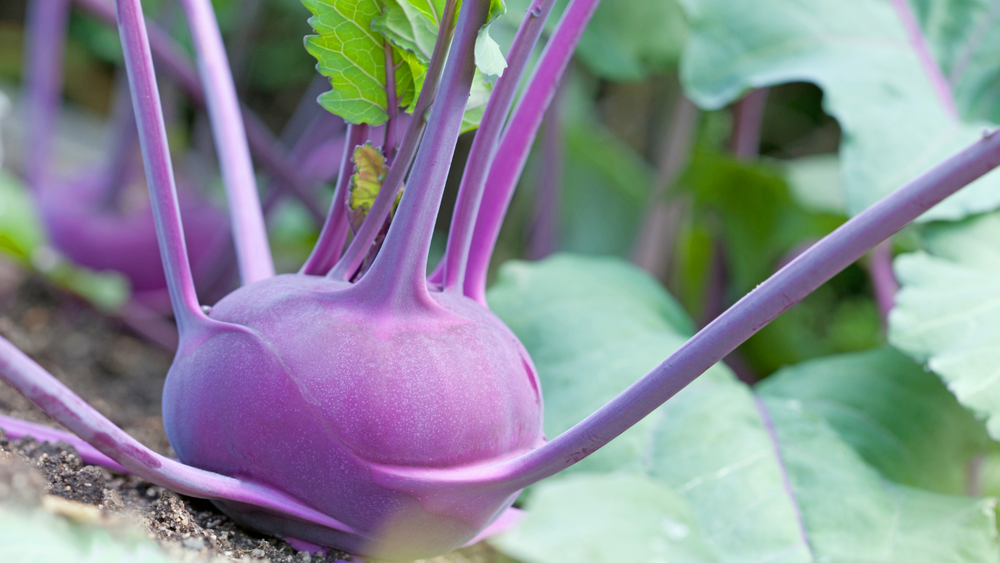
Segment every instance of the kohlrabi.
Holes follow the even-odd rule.
[[[930,207],[1000,164],[1000,136],[992,133],[861,213],[803,253],[702,330],[656,368],[577,426],[547,442],[542,434],[542,399],[533,363],[519,341],[484,304],[486,270],[504,214],[547,106],[597,0],[571,0],[508,119],[515,90],[555,0],[532,2],[494,86],[466,164],[444,259],[430,282],[425,275],[431,235],[473,83],[491,9],[490,0],[449,1],[440,6],[436,42],[422,70],[422,89],[406,92],[402,53],[387,38],[346,18],[343,4],[369,10],[366,22],[382,13],[382,3],[347,0],[308,0],[314,27],[333,49],[340,23],[374,43],[368,77],[384,87],[369,116],[349,125],[336,194],[317,246],[300,273],[274,276],[238,105],[209,0],[182,0],[192,31],[225,177],[243,286],[210,308],[201,306],[194,289],[146,29],[138,0],[118,0],[117,13],[161,252],[181,340],[164,392],[164,423],[180,462],[156,455],[120,430],[5,340],[0,340],[0,375],[52,416],[126,470],[180,493],[212,500],[236,520],[263,531],[390,561],[429,557],[463,545],[503,516],[521,489],[580,461],[636,423],[790,306]],[[398,126],[398,109],[412,106],[414,114],[397,148],[391,140],[380,147],[389,162],[378,193],[346,250],[347,210],[354,155],[376,121]],[[405,176],[406,184],[381,247],[372,247],[393,209]],[[353,76],[357,68],[341,68],[337,79]]]

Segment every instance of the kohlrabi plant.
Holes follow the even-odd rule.
[[[305,41],[332,87],[317,102],[348,122],[334,198],[312,254],[297,274],[275,275],[250,156],[249,138],[210,1],[183,0],[227,193],[242,286],[209,307],[198,301],[184,228],[153,61],[167,52],[145,21],[139,0],[116,0],[116,13],[159,249],[180,340],[163,392],[163,421],[177,460],[158,455],[127,435],[7,341],[0,339],[0,376],[84,441],[75,440],[84,459],[127,471],[182,494],[209,499],[236,521],[266,533],[382,560],[403,561],[439,555],[508,526],[519,515],[510,508],[523,489],[579,464],[635,426],[783,312],[925,212],[938,219],[979,204],[967,192],[937,208],[938,203],[1000,165],[1000,134],[980,128],[955,155],[902,177],[882,177],[879,165],[846,164],[879,188],[848,200],[854,217],[795,257],[696,333],[675,303],[612,266],[583,266],[564,256],[529,272],[510,267],[494,297],[510,328],[486,304],[487,271],[503,219],[539,128],[598,0],[570,0],[555,25],[546,25],[556,0],[531,0],[505,57],[489,32],[505,6],[494,0],[305,0],[316,34]],[[678,478],[719,448],[743,448],[725,426],[711,426],[712,437],[671,460],[622,436],[620,459],[671,477],[678,490],[689,491],[778,451],[778,439],[795,429],[814,450],[793,451],[805,480],[825,469],[809,456],[834,443],[837,472],[856,461],[825,427],[786,425],[801,412],[794,385],[770,384],[754,397],[713,370],[692,393],[717,383],[716,405],[701,412],[678,396],[677,410],[659,415],[698,427],[700,414],[730,406],[759,424],[752,457],[685,480]],[[707,553],[786,554],[795,562],[826,558],[826,543],[807,537],[811,506],[794,501],[797,490],[780,459],[765,477],[774,485],[773,497],[792,501],[754,519],[774,518],[781,540],[754,551],[713,528],[720,547],[710,549],[693,529],[698,516],[671,495],[624,472],[610,480],[584,476],[541,491],[531,500],[544,508],[587,489],[608,505],[606,525],[623,515],[640,514],[694,560],[713,560]],[[708,1],[685,0],[694,27],[683,67],[692,99],[705,107],[718,106],[784,76],[767,66],[791,65],[785,75],[803,78],[786,59],[723,72],[726,63],[747,59],[727,50],[760,42],[710,37],[731,28],[749,33],[745,17],[764,30],[799,10],[790,4],[770,14],[753,3],[711,11],[728,25],[709,20]],[[623,335],[677,349],[623,391],[595,377],[592,394],[557,397],[558,433],[544,434],[542,383],[526,343],[539,361],[571,373],[575,360],[596,349],[627,362],[647,356],[602,344],[622,342]],[[444,256],[428,275],[428,253],[458,137],[477,127],[460,183]],[[889,487],[867,474],[843,483],[848,490],[925,508],[935,500]],[[532,330],[546,322],[587,334],[573,348],[554,350],[538,343]],[[539,320],[546,305],[559,316],[559,298],[584,300],[595,295],[591,311]],[[530,530],[501,541],[526,559],[536,557]],[[713,510],[758,502],[734,485]],[[886,351],[857,365],[899,366],[900,355]],[[733,142],[737,157],[756,155],[754,135]],[[870,124],[859,118],[845,143],[861,143]],[[13,421],[3,421],[11,436],[45,432]],[[896,337],[931,355],[942,352],[899,331]],[[519,282],[533,289],[514,298],[504,288]],[[952,502],[956,515],[990,509]],[[40,131],[50,127],[52,111],[39,111]],[[546,29],[549,35],[536,62],[531,56]],[[46,160],[39,160],[32,177],[46,178]],[[669,424],[654,431],[679,440]],[[909,534],[927,522],[899,524]],[[893,158],[927,152],[900,148]],[[36,1],[38,13],[60,2]],[[652,560],[640,549],[625,559]],[[783,51],[746,48],[759,56]],[[685,98],[678,109],[694,112]]]

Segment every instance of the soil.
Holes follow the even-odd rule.
[[[167,551],[185,561],[234,561],[316,563],[351,560],[345,553],[313,554],[297,550],[281,539],[265,536],[237,525],[207,501],[181,496],[136,477],[85,464],[73,448],[63,443],[40,443],[31,438],[9,440],[0,432],[0,503],[29,503],[68,517],[83,511],[99,512],[98,523],[127,520],[138,524]],[[54,288],[36,276],[27,274],[0,260],[0,333],[136,439],[162,455],[173,456],[160,419],[160,396],[172,354],[147,343],[125,329],[121,323],[100,314],[80,300]],[[0,382],[0,414],[61,428],[7,384]],[[434,563],[494,563],[502,558],[489,546],[482,543],[435,559]]]

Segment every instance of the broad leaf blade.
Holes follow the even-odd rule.
[[[943,496],[889,483],[867,464],[837,432],[795,400],[758,399],[723,368],[716,367],[609,445],[578,464],[571,471],[644,473],[686,499],[705,539],[722,561],[744,562],[771,561],[981,561],[997,558],[993,501]],[[536,362],[546,398],[546,431],[550,437],[577,422],[655,365],[683,340],[675,322],[657,314],[656,303],[673,302],[644,274],[620,262],[559,256],[533,265],[516,263],[505,266],[490,296],[491,306],[520,337]],[[572,516],[563,514],[524,523],[549,530]],[[681,506],[674,518],[683,522]],[[561,542],[572,531],[561,531]]]
[[[710,563],[719,561],[702,536],[690,508],[684,500],[668,488],[643,476],[591,474],[572,477],[539,485],[531,498],[531,506],[522,527],[490,541],[506,553],[525,563],[571,563],[609,561],[691,563]]]
[[[762,396],[797,400],[803,408],[819,416],[828,424],[868,462],[886,477],[899,483],[948,494],[964,494],[968,489],[968,465],[989,443],[983,425],[961,406],[935,375],[924,370],[898,351],[885,347],[879,349],[818,359],[784,369],[761,382],[755,389]]]
[[[992,214],[949,225],[935,225],[926,229],[922,238],[927,250],[899,256],[894,264],[902,289],[896,296],[897,305],[890,315],[890,341],[940,375],[961,403],[987,419],[987,429],[994,439],[1000,440],[1000,306],[1000,249],[997,245],[1000,235],[1000,215]]]
[[[844,130],[841,152],[847,210],[853,215],[979,137],[985,123],[961,122],[946,111],[889,1],[861,0],[682,0],[692,25],[692,35],[682,60],[682,74],[688,94],[702,107],[719,108],[739,98],[748,89],[800,81],[814,82],[825,91],[824,106]],[[921,220],[954,219],[1000,207],[1000,176],[992,174],[944,201],[924,215]],[[964,9],[955,2],[954,10]]]

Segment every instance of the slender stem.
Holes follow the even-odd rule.
[[[471,147],[459,189],[449,234],[447,248],[442,264],[444,268],[444,285],[447,290],[461,290],[463,286],[470,247],[488,175],[496,155],[500,138],[521,79],[554,5],[554,0],[533,0],[516,34],[507,57],[509,66],[498,80],[488,102]]]
[[[904,29],[933,88],[947,114],[954,119],[959,119],[959,115],[950,86],[941,69],[934,57],[924,36],[920,25],[910,5],[908,0],[890,0],[900,19]]]
[[[300,180],[301,176],[296,170],[290,156],[286,151],[282,144],[256,116],[244,108],[242,112],[243,123],[247,124],[254,123],[253,127],[246,127],[247,138],[252,141],[255,146],[270,146],[271,150],[258,152],[258,160],[269,172],[285,190],[293,194],[301,201],[308,212],[314,219],[317,225],[322,224],[325,216],[312,192],[307,189],[307,185]]]
[[[131,92],[150,194],[151,203],[167,284],[180,334],[207,320],[199,306],[185,243],[171,160],[150,48],[147,40],[146,29],[139,0],[118,0],[117,9],[119,28]]]
[[[540,260],[555,252],[557,245],[559,221],[559,208],[563,168],[564,164],[562,122],[560,97],[557,95],[544,120],[542,132],[543,152],[543,163],[540,183],[535,194],[535,208],[528,236],[528,255],[530,259]]]
[[[105,210],[117,210],[119,201],[122,193],[127,186],[134,171],[133,166],[136,146],[138,142],[138,132],[135,121],[135,116],[130,97],[128,81],[124,78],[119,86],[111,124],[111,157],[107,163],[106,180],[101,205]]]
[[[348,187],[353,169],[352,156],[356,147],[363,144],[369,133],[369,125],[348,124],[345,143],[337,181],[330,209],[316,244],[299,273],[306,275],[325,275],[337,261],[347,236],[348,226],[346,204]]]
[[[479,30],[488,18],[489,0],[464,0],[451,50],[448,55],[441,82],[441,91],[436,95],[431,111],[432,119],[416,156],[409,182],[381,249],[371,268],[357,285],[369,285],[367,293],[374,304],[381,304],[387,307],[404,307],[430,301],[425,279],[427,259],[434,227],[458,137],[475,70],[475,43]]]
[[[503,470],[510,482],[508,486],[515,490],[552,475],[586,457],[632,426],[681,390],[701,374],[774,319],[881,242],[942,200],[1000,165],[1000,135],[995,131],[879,201],[818,242],[756,288],[690,339],[662,363],[592,415],[545,445],[512,462]]]
[[[667,194],[688,164],[693,146],[699,112],[697,106],[681,91],[678,96],[671,120],[664,133],[657,175],[647,202],[647,212],[638,233],[632,259],[636,265],[656,277],[663,275],[669,262],[680,209],[677,205],[667,200]]]
[[[201,498],[229,500],[263,507],[291,517],[352,533],[350,528],[280,491],[255,483],[191,467],[154,452],[124,432],[6,340],[0,337],[0,377],[20,392],[50,416],[129,472],[180,494]],[[135,4],[138,8],[138,0],[118,0],[119,12],[130,11],[122,5]]]
[[[383,39],[384,49],[388,120],[385,125],[383,145],[382,150],[388,162],[391,163],[395,155],[396,149],[395,145],[396,141],[396,125],[399,108],[396,89],[395,66],[392,47],[388,40]]]
[[[490,258],[513,193],[546,110],[555,94],[561,77],[586,26],[601,0],[573,0],[565,10],[542,55],[502,138],[488,175],[475,225],[470,248],[464,287],[466,295],[484,304],[486,279]]]
[[[202,84],[204,88],[223,179],[226,188],[234,240],[242,282],[248,284],[272,277],[274,270],[266,229],[242,116],[222,39],[210,0],[180,0],[186,13],[197,58]]]
[[[195,104],[203,108],[207,103],[197,70],[174,39],[154,22],[147,22],[147,28],[150,45],[158,63],[188,95]],[[309,187],[297,174],[291,173],[289,166],[280,166],[276,163],[283,162],[281,156],[274,153],[276,145],[267,140],[274,137],[257,118],[243,122],[252,154],[261,159],[262,164],[279,183],[279,187],[292,191],[296,195],[309,193]],[[114,6],[104,0],[74,0],[76,4],[102,21],[115,26]],[[244,107],[243,112],[244,117],[254,114]],[[308,207],[313,200],[310,198],[302,201]]]
[[[29,422],[0,414],[0,427],[8,439],[16,440],[28,436],[40,442],[65,442],[75,449],[84,463],[101,466],[114,471],[129,473],[126,469],[86,442],[74,435],[57,429]]]
[[[887,330],[889,313],[895,304],[895,293],[900,289],[892,268],[892,245],[891,240],[885,240],[872,249],[869,255],[867,264],[873,288],[881,317],[883,328]]]
[[[313,79],[300,100],[295,110],[286,123],[281,134],[281,140],[284,146],[294,146],[301,140],[317,121],[320,115],[333,115],[321,107],[316,101],[317,97],[329,88],[329,80],[316,72]]]
[[[986,12],[973,31],[967,38],[962,48],[955,57],[948,75],[948,82],[951,88],[956,88],[971,64],[976,54],[983,45],[984,41],[990,36],[990,31],[1000,17],[1000,0],[992,0]]]
[[[328,275],[332,279],[346,280],[351,278],[358,269],[385,223],[408,169],[415,156],[427,124],[426,117],[427,111],[435,100],[438,85],[447,55],[457,8],[457,0],[447,0],[426,76],[411,119],[396,155],[390,166],[379,192],[359,230],[340,259]]]
[[[31,189],[41,189],[52,174],[52,143],[60,105],[65,42],[70,6],[69,0],[32,0],[28,6],[27,23],[29,43],[24,67],[28,73],[24,95],[27,127],[25,177]]]
[[[769,88],[761,88],[750,92],[735,104],[733,111],[734,115],[734,124],[730,142],[732,152],[737,159],[743,161],[756,160],[759,154],[761,131],[766,103],[769,93]]]

